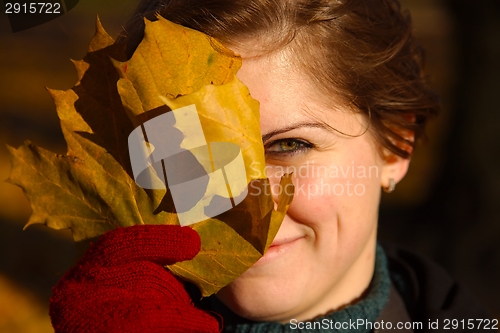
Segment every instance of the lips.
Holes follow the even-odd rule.
[[[282,258],[286,257],[288,253],[290,253],[303,239],[304,241],[304,236],[300,236],[296,237],[290,237],[274,240],[269,248],[262,258],[257,261],[255,265],[257,266],[269,263]]]
[[[300,236],[296,237],[290,237],[284,238],[279,240],[275,239],[270,246],[270,248],[275,247],[281,246],[286,244],[291,243],[301,238],[303,238],[303,236]]]

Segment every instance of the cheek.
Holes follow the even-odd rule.
[[[293,177],[295,188],[294,199],[289,209],[288,215],[298,222],[327,228],[326,223],[330,225],[334,222],[345,224],[346,230],[361,228],[363,224],[373,220],[376,216],[380,193],[379,182],[379,171],[377,165],[362,160],[357,163],[351,162],[335,165],[315,165],[296,170]]]
[[[334,216],[335,211],[339,204],[338,199],[330,190],[332,184],[327,183],[328,179],[320,179],[312,177],[306,177],[294,176],[293,180],[295,187],[294,198],[289,208],[288,214],[294,219],[299,222],[311,224],[316,224],[321,221],[330,220],[335,217]]]

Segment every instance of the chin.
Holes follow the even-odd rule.
[[[247,319],[255,321],[267,322],[271,321],[286,322],[293,318],[293,311],[296,305],[300,304],[300,300],[296,300],[287,293],[276,290],[274,292],[269,290],[269,286],[255,287],[246,286],[245,288],[246,283],[237,281],[223,289],[216,295],[225,305],[238,315]]]
[[[227,286],[222,289],[217,293],[217,297],[229,308],[238,315],[247,319],[258,321],[273,321],[286,322],[293,318],[301,304],[303,297],[298,291],[305,289],[300,287],[300,280],[292,279],[273,279],[269,276],[252,276],[252,274],[244,274]]]

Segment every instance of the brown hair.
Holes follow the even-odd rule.
[[[143,0],[139,5],[134,16],[126,26],[122,40],[126,41],[129,56],[143,37],[143,17],[154,20],[157,13],[171,21],[205,33],[229,45],[237,45],[246,40],[259,40],[263,46],[271,51],[287,46],[292,48],[298,62],[318,89],[326,95],[339,96],[369,118],[369,129],[381,146],[391,152],[404,158],[409,158],[417,140],[422,137],[427,119],[438,111],[438,97],[426,85],[422,70],[423,50],[413,36],[411,21],[408,13],[402,13],[398,0],[179,0]],[[404,137],[408,131],[414,134],[415,141]]]

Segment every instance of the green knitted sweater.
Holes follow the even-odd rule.
[[[382,247],[378,244],[376,254],[376,260],[374,274],[365,298],[339,311],[332,312],[308,322],[298,322],[292,321],[286,324],[282,324],[275,322],[256,322],[247,320],[238,316],[233,313],[215,297],[208,298],[208,305],[212,311],[216,312],[222,316],[224,328],[222,332],[241,333],[285,333],[348,332],[368,332],[371,330],[365,327],[364,322],[374,322],[381,312],[387,303],[389,297],[390,285],[390,280],[386,256]]]

